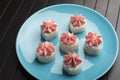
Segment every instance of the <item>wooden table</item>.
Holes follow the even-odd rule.
[[[119,38],[120,38],[120,4],[120,0],[0,0],[0,80],[34,80],[35,78],[33,77],[28,73],[24,69],[21,65],[16,55],[15,44],[17,34],[21,26],[26,19],[36,11],[48,6],[56,4],[60,4],[64,3],[75,4],[86,6],[95,10],[99,12],[109,20],[112,24],[117,33]],[[120,79],[120,51],[117,58],[117,59],[115,62],[115,63],[111,69],[103,76],[98,80],[116,80]]]

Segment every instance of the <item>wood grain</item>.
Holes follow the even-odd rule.
[[[7,33],[9,26],[9,24],[13,17],[15,12],[16,12],[17,8],[19,5],[17,5],[21,2],[17,1],[19,2],[12,1],[14,2],[10,4],[11,6],[12,7],[8,7],[12,10],[14,11],[12,13],[8,8],[6,11],[3,16],[0,20],[1,20],[0,23],[0,29],[1,27],[0,32],[0,51],[2,56],[0,56],[0,69],[1,67],[4,62],[6,56],[9,55],[9,51],[11,50],[11,46],[13,43],[13,41],[10,36],[8,32],[8,36],[9,35],[7,38],[6,36],[4,40],[3,37],[6,31],[6,33]],[[12,8],[15,6],[12,6],[15,2],[16,4],[16,8]],[[9,16],[7,13],[9,13],[10,12]],[[12,33],[11,36],[13,35]]]
[[[12,0],[10,4],[8,6],[6,10],[2,16],[0,18],[0,43],[1,41],[2,36],[7,29],[8,25],[12,22],[10,21],[14,21],[12,19],[14,18],[12,17],[16,15],[16,12],[20,4],[21,0],[15,1],[17,0]],[[15,5],[14,4],[16,4],[16,8]],[[8,13],[9,13],[9,14],[8,15]]]
[[[83,5],[85,2],[85,0],[73,0],[72,3],[75,4]]]
[[[120,75],[119,77],[120,71],[120,50],[119,50],[117,58],[113,66],[110,71],[108,79],[111,80],[115,79],[119,79]],[[119,7],[119,11],[118,20],[116,24],[117,24],[116,31],[117,31],[118,39],[120,41],[120,5]],[[120,42],[119,42],[119,46],[120,46]]]
[[[97,1],[98,0],[85,0],[85,3],[83,5],[88,7],[92,9],[95,9]]]
[[[110,0],[109,2],[108,9],[106,14],[106,18],[111,22],[114,28],[116,27],[116,24],[119,10],[120,1],[118,0]]]
[[[5,0],[0,0],[0,18],[2,15],[2,13],[3,15],[6,10],[11,1],[12,0],[7,0],[3,1]]]
[[[102,14],[104,17],[105,15],[106,14],[109,3],[108,0],[97,0],[97,2],[95,10]]]

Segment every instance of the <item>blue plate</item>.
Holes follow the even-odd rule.
[[[90,80],[97,79],[106,73],[111,67],[115,61],[117,56],[119,47],[118,44],[118,39],[115,31],[113,27],[107,19],[97,12],[91,9],[79,5],[69,4],[59,4],[61,5],[56,5],[48,7],[38,11],[26,20],[24,24],[22,26],[17,36],[16,45],[17,56],[20,62],[27,72],[29,73],[36,78],[42,80],[86,80]],[[79,34],[75,34],[79,39],[80,40],[79,44],[79,48],[77,52],[79,54],[80,54],[83,61],[82,65],[82,69],[80,73],[79,74],[74,76],[70,76],[64,73],[62,69],[62,63],[64,55],[64,54],[60,52],[59,47],[59,40],[61,33],[65,32],[69,32],[68,27],[69,20],[71,15],[75,15],[73,14],[82,14],[87,20],[86,31],[83,32]],[[43,21],[49,20],[50,19],[54,21],[58,24],[59,29],[59,33],[57,37],[52,40],[50,40],[54,45],[56,49],[56,55],[54,61],[51,62],[47,64],[41,64],[36,58],[35,52],[36,48],[40,42],[44,42],[45,41],[41,38],[40,25],[41,25]],[[86,55],[83,50],[84,43],[84,39],[85,35],[89,32],[95,32],[99,34],[103,37],[103,48],[99,53],[99,55],[94,57]]]

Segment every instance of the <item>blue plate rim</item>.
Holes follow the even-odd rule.
[[[117,58],[118,53],[119,49],[119,42],[117,34],[113,26],[108,19],[103,16],[103,15],[96,11],[88,7],[76,4],[55,4],[57,5],[48,6],[35,12],[29,17],[28,17],[22,25],[21,26],[17,34],[15,47],[17,56],[20,63],[27,72],[32,76],[37,79],[38,79],[38,77],[29,71],[22,62],[21,58],[18,56],[20,56],[18,50],[18,45],[17,40],[18,42],[18,37],[22,28],[22,27],[25,23],[26,21],[27,23],[27,20],[31,18],[31,17],[35,15],[39,12],[41,12],[45,10],[53,7],[64,6],[69,6],[80,7],[91,11],[97,14],[105,20],[106,20],[111,27],[111,29],[112,29],[114,33],[116,38],[117,48],[115,57],[111,64],[107,69],[108,70],[105,70],[102,74],[95,78],[97,79],[101,77],[107,72],[108,72],[111,67],[112,67],[115,62],[115,61]]]

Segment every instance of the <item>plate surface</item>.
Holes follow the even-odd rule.
[[[27,72],[29,73],[36,78],[42,80],[86,80],[90,80],[97,79],[106,73],[111,67],[115,61],[115,60],[117,56],[119,47],[118,44],[118,39],[113,27],[107,19],[102,16],[102,15],[95,11],[86,7],[80,6],[81,5],[67,4],[59,4],[61,5],[56,5],[48,7],[38,11],[35,13],[25,21],[18,33],[16,41],[16,46],[17,56],[20,62]],[[62,69],[62,63],[64,55],[59,49],[59,41],[60,35],[64,32],[69,32],[68,27],[70,16],[74,15],[75,14],[82,14],[87,20],[86,31],[79,34],[74,34],[78,37],[79,41],[79,48],[76,52],[80,55],[83,61],[82,68],[81,72],[78,75],[74,76],[70,76],[64,73]],[[41,64],[36,58],[35,52],[36,48],[40,42],[44,42],[44,41],[41,36],[41,34],[40,25],[41,25],[43,21],[49,20],[50,19],[54,21],[58,24],[59,30],[58,35],[59,36],[49,41],[53,43],[56,49],[56,55],[54,61],[51,62],[47,64]],[[103,37],[103,48],[99,53],[99,55],[94,57],[84,54],[83,48],[84,44],[84,39],[85,35],[89,32],[95,32],[99,34]]]

